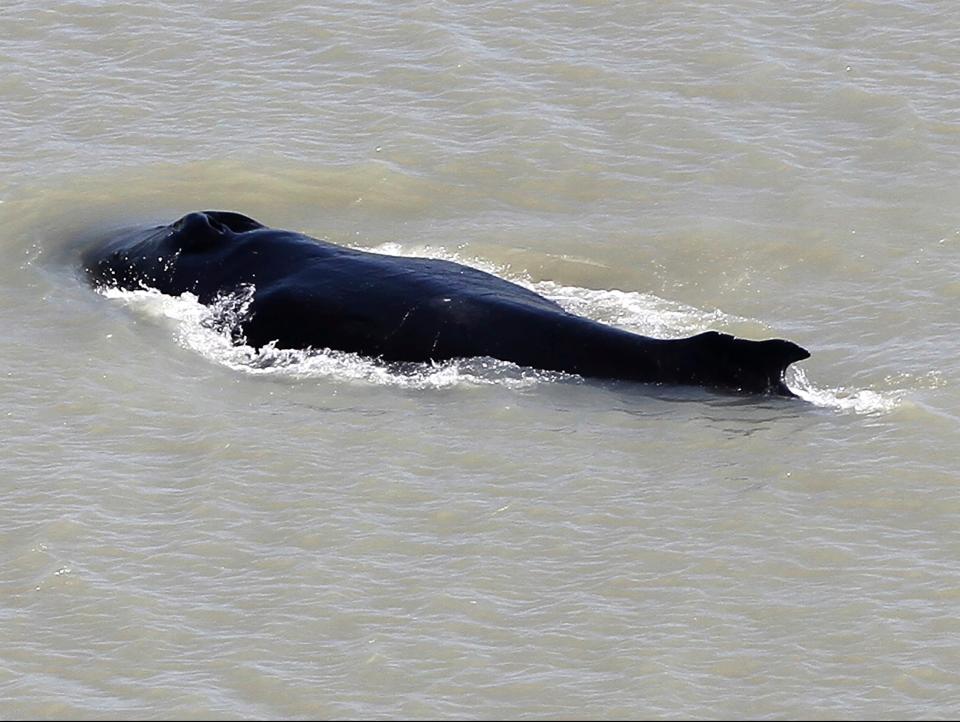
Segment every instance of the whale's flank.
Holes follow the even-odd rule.
[[[169,295],[193,292],[203,304],[247,286],[254,290],[251,302],[233,335],[256,348],[273,342],[278,348],[327,348],[358,353],[388,361],[435,361],[484,356],[535,368],[579,374],[588,377],[655,383],[694,385],[746,393],[792,394],[783,381],[787,366],[810,356],[806,350],[785,339],[750,341],[713,331],[682,339],[658,339],[627,332],[569,312],[535,292],[488,273],[450,261],[382,255],[344,247],[289,231],[269,228],[242,214],[222,211],[193,212],[168,225],[120,232],[88,249],[82,260],[90,283],[133,290],[149,286]]]

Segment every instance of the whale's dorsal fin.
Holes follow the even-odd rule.
[[[242,233],[247,231],[260,229],[266,226],[253,219],[240,213],[228,211],[205,211],[204,214],[213,221],[227,227],[230,230],[235,233]]]

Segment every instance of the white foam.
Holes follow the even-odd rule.
[[[664,338],[681,337],[747,320],[717,310],[707,311],[657,297],[646,293],[567,286],[551,281],[533,281],[527,276],[508,273],[505,269],[479,258],[465,258],[440,248],[430,246],[414,247],[403,247],[395,243],[386,243],[369,250],[384,254],[411,257],[429,257],[458,262],[501,277],[534,291],[556,302],[567,311],[638,333]]]
[[[115,289],[102,289],[103,295],[122,303],[138,314],[169,325],[178,343],[212,361],[242,372],[257,375],[280,375],[295,378],[322,378],[415,388],[442,388],[461,385],[480,385],[497,384],[512,388],[529,386],[544,382],[577,378],[564,374],[523,368],[511,363],[490,359],[468,359],[434,363],[384,364],[356,354],[326,349],[278,349],[271,343],[259,349],[233,342],[231,330],[252,299],[252,289],[222,297],[209,306],[201,304],[193,293],[185,293],[176,297],[165,295],[153,289],[126,291]]]
[[[133,291],[103,290],[104,296],[118,300],[144,316],[169,323],[177,342],[214,362],[245,373],[261,375],[282,375],[294,378],[332,378],[337,380],[414,388],[444,388],[462,385],[499,385],[516,388],[577,376],[525,368],[488,358],[456,360],[438,363],[386,364],[355,354],[331,350],[278,349],[271,344],[259,349],[236,343],[230,334],[252,299],[252,287],[222,298],[207,307],[189,292],[173,298],[151,289]],[[640,333],[660,337],[680,337],[746,320],[717,311],[706,311],[638,292],[590,289],[516,277],[509,279],[553,300],[571,312]],[[802,369],[792,366],[787,373],[787,385],[800,397],[816,406],[860,414],[889,413],[902,403],[906,390],[878,391],[867,389],[819,388],[810,381]],[[396,244],[384,244],[375,251],[404,256],[418,255],[457,261],[504,277],[503,270],[475,258],[466,260],[438,248],[405,249]]]
[[[905,389],[892,390],[881,392],[868,389],[854,389],[842,387],[832,388],[819,388],[809,381],[803,369],[792,367],[787,371],[787,386],[801,398],[817,406],[834,409],[841,412],[849,412],[859,414],[880,414],[889,413],[901,406],[907,393]]]

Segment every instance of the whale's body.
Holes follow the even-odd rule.
[[[254,295],[236,333],[248,344],[258,348],[272,342],[279,348],[329,348],[363,354],[389,361],[438,361],[467,357],[491,357],[529,367],[573,373],[589,377],[672,384],[689,384],[748,393],[792,394],[782,380],[787,365],[810,356],[806,350],[787,340],[748,341],[713,331],[682,339],[655,339],[621,330],[568,312],[539,294],[486,272],[445,260],[389,256],[343,247],[294,232],[268,228],[238,213],[212,211],[190,214],[169,225],[121,232],[84,252],[83,267],[92,284],[131,290],[149,287],[171,296],[191,292],[207,305],[223,295],[251,286]]]

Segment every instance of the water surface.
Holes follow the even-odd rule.
[[[945,718],[960,710],[960,493],[956,443],[960,426],[960,263],[960,12],[950,2],[719,3],[327,3],[317,8],[273,0],[234,7],[216,3],[14,2],[0,8],[0,325],[1,339],[0,716],[11,718],[374,718]],[[232,347],[203,324],[206,310],[187,297],[92,292],[77,274],[77,253],[93,236],[128,223],[164,222],[206,207],[240,211],[263,222],[373,251],[456,259],[530,286],[581,314],[649,335],[682,336],[713,328],[753,338],[785,336],[812,350],[788,380],[804,400],[744,398],[690,389],[595,382],[480,360],[397,368],[341,353],[256,353]]]

